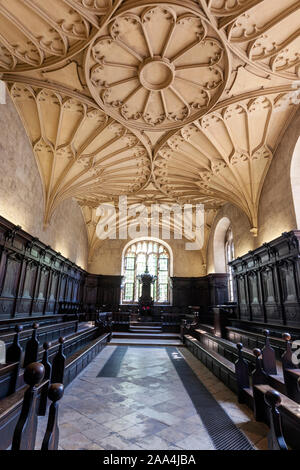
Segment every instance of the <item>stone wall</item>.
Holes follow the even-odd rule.
[[[22,226],[23,230],[40,239],[40,240],[83,268],[87,267],[88,246],[86,229],[81,210],[76,202],[72,200],[68,200],[62,203],[55,212],[50,224],[45,230],[43,226],[43,213],[44,201],[42,185],[39,173],[29,140],[16,110],[9,96],[7,96],[7,105],[0,105],[0,126],[1,130],[0,145],[0,215],[18,225]]]
[[[241,256],[254,248],[254,239],[250,231],[251,227],[247,216],[237,207],[230,204],[226,204],[220,209],[215,218],[211,230],[207,251],[207,274],[216,273],[214,257],[219,255],[214,252],[214,238],[215,230],[219,222],[223,217],[227,217],[231,222],[233,233],[235,248],[235,257]]]
[[[243,256],[249,251],[259,247],[265,243],[275,239],[285,232],[298,228],[297,225],[294,207],[290,175],[291,162],[296,144],[300,133],[300,110],[299,110],[285,132],[278,146],[264,184],[261,195],[259,207],[258,222],[258,237],[253,237],[250,231],[250,224],[246,215],[238,208],[230,204],[224,205],[217,214],[215,218],[212,226],[207,249],[207,273],[215,273],[214,260],[214,242],[215,230],[219,221],[225,216],[231,221],[233,232],[235,248],[235,257]]]
[[[96,251],[91,261],[88,266],[88,272],[95,274],[112,275],[120,275],[122,266],[122,253],[125,246],[129,240],[104,240]],[[206,274],[200,251],[189,251],[185,250],[185,240],[172,240],[167,240],[173,252],[173,276],[186,277],[193,277],[202,276]]]
[[[300,110],[299,110],[283,136],[275,154],[264,184],[260,199],[259,212],[259,231],[256,243],[257,247],[278,237],[284,232],[298,228],[297,225],[294,207],[290,176],[291,161],[298,138],[300,134]]]

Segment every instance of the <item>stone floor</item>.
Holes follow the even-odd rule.
[[[115,346],[107,346],[97,357],[73,382],[66,390],[59,409],[60,449],[71,450],[87,449],[94,450],[131,450],[136,449],[165,450],[214,450],[214,444],[201,419],[169,356],[165,347],[119,347],[117,352]],[[252,414],[246,406],[237,404],[236,396],[209,371],[186,348],[177,348],[187,363],[210,393],[219,403],[235,424],[248,438],[257,449],[267,449],[266,437],[268,430],[267,426],[255,422]],[[40,418],[36,448],[40,448],[46,424],[46,418]]]

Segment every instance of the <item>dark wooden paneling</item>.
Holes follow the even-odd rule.
[[[86,280],[84,287],[84,304],[86,305],[89,312],[99,307],[106,306],[107,310],[112,309],[118,308],[120,301],[121,288],[122,276],[96,275],[88,274]]]
[[[105,306],[107,311],[119,308],[122,276],[97,275],[89,274],[39,240],[26,233],[20,228],[0,217],[0,321],[15,318],[38,317],[57,314],[59,310],[59,303],[66,302],[81,305],[84,312],[94,312],[97,308]],[[210,306],[224,304],[228,299],[227,274],[213,274],[197,278],[172,277],[173,291],[173,307],[181,309],[190,305],[200,305],[203,316],[207,314]]]
[[[228,301],[228,274],[211,274],[206,276],[194,278],[180,277],[172,277],[171,279],[173,299],[173,305],[182,308],[193,305],[196,306],[200,306],[200,313],[202,317],[201,321],[208,321],[205,317],[209,315],[210,307],[217,305],[222,305]]]
[[[71,300],[76,303],[82,301],[82,285],[86,279],[87,273],[70,261],[21,229],[0,216],[0,320],[41,316],[54,314],[58,312],[58,302]]]
[[[243,256],[238,258],[231,263],[233,270],[238,302],[239,319],[272,324],[295,326],[300,325],[300,293],[299,276],[300,272],[299,249],[300,231],[291,231],[274,240]]]

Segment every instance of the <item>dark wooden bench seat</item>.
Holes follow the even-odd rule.
[[[0,365],[0,400],[8,396],[13,393],[14,389],[14,379],[18,373],[19,369],[19,365],[18,362],[14,362],[16,363],[9,363]]]
[[[67,358],[66,363],[65,373],[64,380],[64,385],[66,386],[90,363],[99,353],[105,346],[109,339],[109,333],[106,333],[95,339],[82,348],[78,351]]]
[[[234,361],[237,360],[238,356],[236,344],[231,341],[211,335],[210,333],[198,328],[194,330],[193,334],[196,335],[200,342],[208,348],[220,354],[232,362],[236,362]],[[246,348],[243,348],[243,357],[251,363],[255,361],[255,357],[250,349]]]
[[[207,333],[200,330],[197,332],[201,334],[202,341],[188,335],[185,336],[185,343],[194,355],[226,385],[233,391],[237,393],[237,383],[235,375],[235,367],[234,362],[238,359],[236,346],[229,341],[214,337],[212,337]],[[270,389],[275,389],[282,394],[286,394],[286,387],[281,366],[280,367],[281,372],[277,375],[269,375],[269,385]],[[220,349],[210,349],[208,344],[203,343],[203,335],[205,335],[209,341],[216,345],[222,344],[222,349],[232,352],[231,360],[222,353],[220,353]],[[252,388],[245,388],[244,391],[246,395],[245,400],[246,404],[253,410],[254,404],[253,392]],[[248,360],[255,361],[255,357],[251,350],[243,351],[243,355]],[[288,372],[295,375],[300,376],[300,370],[289,370]],[[228,372],[226,374],[226,368]]]
[[[225,339],[213,336],[206,332],[199,329],[195,329],[194,332],[202,345],[210,351],[214,351],[234,364],[238,358],[238,352],[235,343]],[[286,393],[285,381],[284,380],[281,363],[277,360],[277,375],[269,375],[270,384],[277,390],[281,393]],[[250,349],[243,347],[242,354],[249,364],[249,372],[253,371],[255,367],[255,357],[253,353]]]
[[[77,333],[74,333],[65,338],[64,349],[64,353],[67,359],[73,354],[85,347],[99,336],[99,331],[97,327],[89,328]],[[11,391],[12,383],[13,385],[15,375],[18,370],[18,363],[9,363],[1,366],[0,369],[0,399],[6,398]],[[58,338],[52,344],[48,352],[50,363],[58,351],[59,345]],[[20,368],[17,383],[17,389],[22,388],[24,384],[23,377],[23,369]],[[41,361],[43,356],[43,347],[41,342],[38,355],[38,361]]]
[[[193,337],[189,335],[184,335],[184,343],[191,352],[217,377],[234,392],[237,393],[238,388],[235,373],[235,367],[233,363],[216,352],[205,349],[198,340]]]
[[[71,321],[69,322],[59,323],[46,326],[39,327],[37,331],[38,339],[42,345],[45,341],[49,342],[53,341],[57,339],[61,336],[68,336],[75,333],[77,328],[77,321]],[[21,332],[20,335],[20,343],[23,348],[25,347],[26,343],[31,336],[33,330],[31,321],[31,328]],[[11,345],[13,341],[15,333],[12,332],[7,334],[1,333],[0,336],[0,340],[4,341],[7,348]]]
[[[228,318],[228,323],[231,327],[245,331],[249,333],[261,334],[264,329],[268,329],[270,331],[270,335],[275,338],[280,339],[282,338],[282,333],[289,332],[292,338],[292,340],[300,338],[300,327],[295,325],[288,325],[272,323],[267,323],[259,322],[244,320],[239,320],[235,318]]]
[[[10,447],[15,426],[21,410],[24,393],[26,389],[26,386],[25,385],[13,394],[1,400],[0,401],[0,450],[4,450]],[[106,333],[90,341],[75,352],[66,359],[66,364],[64,378],[64,385],[65,387],[70,384],[75,377],[88,365],[105,346],[108,340],[109,334]],[[38,387],[38,391],[41,391],[45,383],[43,381]]]
[[[12,318],[10,319],[0,320],[0,334],[4,333],[5,334],[13,331],[16,325],[22,325],[24,330],[32,328],[32,323],[35,322],[39,323],[41,327],[48,325],[53,325],[59,323],[63,323],[65,319],[65,315],[42,315],[44,316],[18,317]]]
[[[198,328],[207,332],[213,335],[214,335],[215,330],[214,326],[206,324],[202,324],[202,323],[196,328]]]
[[[198,329],[193,331],[194,336],[196,333],[199,344],[206,352],[219,361],[221,360],[223,364],[230,366],[235,374],[235,363],[238,359],[238,355],[236,345],[228,340],[212,336],[208,333]],[[269,375],[269,384],[278,391],[283,394],[287,394],[286,384],[283,375],[281,364],[277,362],[277,367],[278,375]],[[243,348],[242,354],[249,364],[249,374],[255,369],[255,355],[248,349]],[[247,402],[252,408],[252,394],[248,392],[249,398]],[[227,378],[224,383],[227,385]]]
[[[250,349],[258,348],[261,349],[265,346],[265,337],[263,334],[250,331],[243,330],[239,328],[231,327],[226,327],[227,333],[227,337],[231,342],[237,343],[242,342],[244,346]],[[272,346],[275,351],[276,357],[279,361],[286,348],[284,340],[280,338],[272,336],[269,336],[271,346]]]
[[[0,450],[5,450],[10,448],[15,427],[22,407],[24,394],[27,386],[25,386],[13,394],[1,400],[0,401]],[[47,381],[43,381],[37,388],[39,395]]]
[[[300,450],[299,430],[300,426],[300,409],[299,404],[289,398],[283,394],[279,394],[281,395],[281,403],[278,408],[281,416],[283,434],[288,445],[294,450]],[[258,401],[258,405],[260,416],[260,420],[264,422],[269,425],[269,417],[268,408],[264,400],[264,396],[267,391],[274,390],[270,385],[256,385],[255,388],[256,400]]]
[[[113,312],[112,315],[112,330],[115,331],[129,331],[130,325],[130,312]]]
[[[183,315],[179,314],[172,314],[166,313],[168,314],[162,314],[161,318],[162,324],[162,331],[164,332],[175,333],[179,333],[180,329],[180,326],[182,321]]]

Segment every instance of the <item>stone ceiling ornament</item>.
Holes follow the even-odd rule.
[[[112,0],[21,0],[0,0],[0,72],[16,72],[39,69],[58,63],[82,50],[97,33],[102,23],[102,18],[109,13],[113,5]]]
[[[288,98],[288,94],[272,94],[268,96],[261,96],[228,105],[184,127],[157,147],[154,162],[154,176],[157,186],[168,195],[185,201],[202,202],[206,204],[213,201],[220,204],[229,202],[240,208],[248,217],[251,224],[253,235],[257,236],[259,200],[263,184],[278,142],[278,138],[285,128],[296,108]]]
[[[213,0],[208,2],[212,14],[216,16],[227,37],[229,47],[241,57],[261,70],[292,80],[300,79],[300,7],[299,0],[278,1],[270,0],[239,0],[235,1],[227,0]]]
[[[96,108],[91,108],[77,100],[47,89],[39,90],[24,84],[14,84],[11,89],[11,95],[23,121],[32,144],[43,183],[45,200],[45,225],[49,222],[52,214],[59,203],[67,198],[74,197],[79,201],[86,200],[96,204],[100,199],[127,194],[132,194],[138,191],[146,185],[151,174],[151,160],[148,152],[136,135],[132,133],[121,124],[106,116],[104,112]]]
[[[249,217],[253,235],[257,234],[257,217],[260,194],[277,145],[300,102],[300,0],[111,0],[0,0],[0,77],[6,83],[29,136],[43,183],[46,225],[60,202],[73,197],[81,206],[87,225],[91,255],[97,243],[95,229],[98,221],[96,210],[101,202],[118,204],[119,195],[127,195],[129,204],[180,203],[205,203],[207,222],[205,244],[201,255],[205,264],[205,249],[214,215],[223,204],[229,202],[240,208]]]
[[[229,61],[225,47],[217,32],[204,18],[188,9],[174,5],[170,6],[161,5],[144,8],[136,8],[123,13],[111,22],[106,29],[105,34],[101,34],[90,46],[86,59],[86,78],[90,91],[97,103],[112,116],[128,126],[144,130],[165,130],[177,128],[198,118],[212,108],[222,94],[229,74]]]

